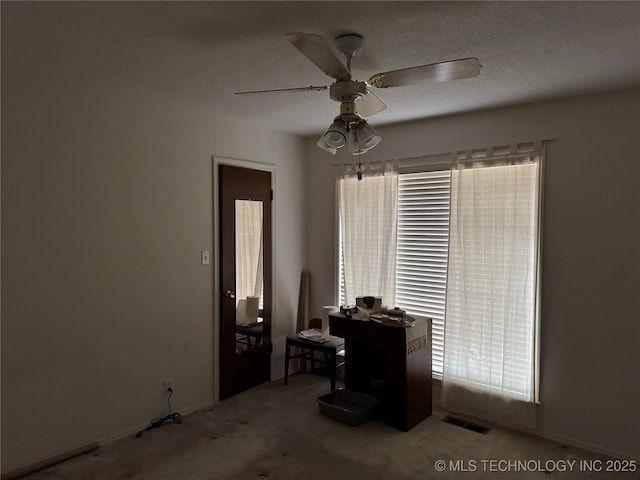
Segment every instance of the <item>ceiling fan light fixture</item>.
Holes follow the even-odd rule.
[[[344,147],[347,142],[347,125],[345,121],[338,117],[333,122],[320,138],[317,143],[319,147],[335,155],[337,149]]]
[[[349,139],[349,148],[352,155],[356,155],[365,153],[377,146],[381,142],[381,137],[376,130],[367,123],[366,120],[361,120],[351,129]]]
[[[345,146],[347,138],[347,126],[345,122],[340,118],[336,118],[324,134],[323,136],[326,142],[330,147],[335,148],[341,148]]]
[[[317,146],[326,151],[334,155],[336,154],[337,148],[329,146],[326,141],[324,134],[317,142]]]

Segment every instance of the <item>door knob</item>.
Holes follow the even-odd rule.
[[[224,293],[224,297],[226,298],[235,299],[235,292],[232,291],[228,289]]]

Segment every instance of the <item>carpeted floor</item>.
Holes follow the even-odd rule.
[[[374,480],[495,478],[514,479],[625,479],[638,478],[638,473],[608,473],[603,471],[609,458],[505,429],[494,428],[484,435],[442,422],[445,412],[435,409],[434,414],[409,432],[397,431],[376,418],[358,427],[345,426],[320,414],[315,399],[330,390],[327,378],[308,375],[290,377],[289,386],[283,386],[281,380],[268,383],[185,417],[182,424],[167,424],[147,432],[140,438],[127,438],[107,445],[93,452],[22,478],[30,480],[58,479],[79,480],[198,480],[202,479],[247,480],[348,480],[353,479]],[[585,471],[589,465],[595,472]]]

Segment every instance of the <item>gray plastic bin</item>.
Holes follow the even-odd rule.
[[[378,400],[374,397],[364,394],[343,389],[338,389],[328,394],[317,398],[320,412],[325,415],[344,424],[352,426],[357,426],[373,417]]]

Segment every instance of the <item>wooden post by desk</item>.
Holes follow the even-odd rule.
[[[330,334],[345,338],[345,387],[350,390],[373,395],[380,400],[383,415],[387,424],[404,431],[408,431],[432,413],[431,364],[431,320],[427,320],[427,347],[407,354],[406,335],[406,328],[380,324],[370,321],[348,319],[341,314],[330,315]]]

